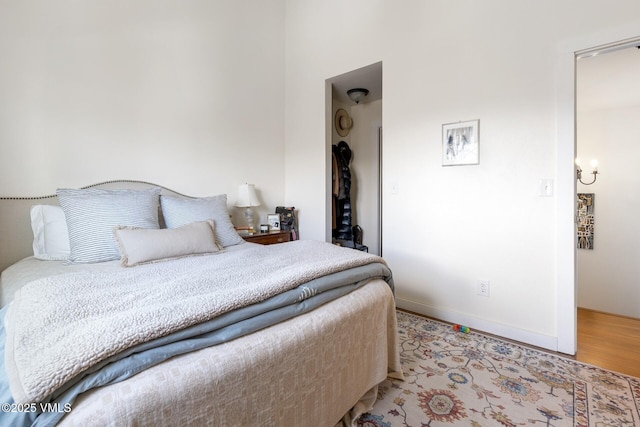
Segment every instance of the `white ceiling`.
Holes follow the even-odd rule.
[[[640,49],[633,47],[623,49],[588,57],[578,59],[576,67],[577,71],[577,111],[583,111],[640,106]]]
[[[347,97],[347,90],[354,88],[364,88],[369,90],[369,94],[360,103],[365,103],[377,100],[382,99],[382,62],[380,62],[340,75],[330,80],[333,86],[333,98],[338,100],[343,103],[356,105]]]

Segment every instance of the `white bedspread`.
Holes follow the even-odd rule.
[[[298,317],[226,343],[172,358],[125,381],[92,390],[81,395],[58,426],[150,426],[161,427],[206,425],[213,426],[333,426],[346,414],[345,425],[372,407],[376,397],[375,386],[387,377],[402,378],[398,346],[394,299],[389,286],[383,280],[376,280],[353,292]]]
[[[240,307],[261,301],[320,276],[373,262],[385,262],[379,257],[321,242],[309,241],[296,241],[279,245],[249,247],[245,250],[142,266],[111,274],[100,272],[85,272],[60,275],[31,282],[17,292],[5,319],[7,338],[5,360],[12,393],[17,403],[37,402],[47,398],[52,392],[94,364],[137,344],[161,337]]]

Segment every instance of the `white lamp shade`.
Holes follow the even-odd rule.
[[[246,184],[246,183],[239,186],[237,199],[236,203],[236,207],[247,207],[260,206],[260,203],[257,197],[254,184]]]

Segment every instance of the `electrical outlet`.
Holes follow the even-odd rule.
[[[487,297],[491,296],[490,295],[490,281],[486,279],[479,279],[477,285],[477,295]]]

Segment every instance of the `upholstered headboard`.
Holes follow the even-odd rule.
[[[53,195],[30,197],[0,197],[0,271],[21,259],[33,254],[33,236],[30,218],[30,210],[33,205],[58,205],[57,195]],[[90,188],[115,189],[144,189],[154,187],[161,187],[161,194],[172,196],[190,197],[169,189],[163,186],[143,181],[129,180],[113,180],[82,187],[83,189]]]

